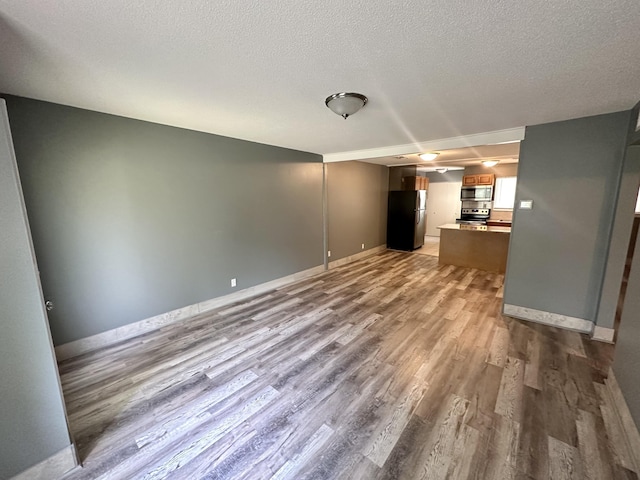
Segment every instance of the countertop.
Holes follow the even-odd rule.
[[[487,224],[493,224],[493,226],[504,226],[511,227],[512,225],[512,221],[510,220],[494,220],[490,218],[490,219],[487,220]]]
[[[436,228],[450,230],[475,231],[481,232],[504,233],[511,233],[511,227],[496,226],[476,225],[454,224],[444,224]]]

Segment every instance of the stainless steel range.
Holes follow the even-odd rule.
[[[460,218],[456,220],[456,223],[463,224],[481,225],[485,225],[487,220],[490,215],[490,209],[486,208],[462,208]]]

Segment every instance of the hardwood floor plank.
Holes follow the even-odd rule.
[[[549,478],[561,480],[572,480],[585,479],[580,458],[576,448],[550,436],[548,437],[549,445]]]
[[[307,360],[328,345],[335,342],[339,339],[344,337],[349,330],[353,328],[353,325],[349,324],[345,324],[340,328],[329,335],[321,338],[312,345],[308,346],[305,350],[298,355],[301,360]]]
[[[544,408],[543,395],[542,391],[526,386],[523,391],[523,410],[527,413],[523,417],[521,424],[521,432],[519,438],[517,465],[518,473],[531,478],[547,478],[549,470],[549,450],[548,435],[542,420],[544,417]]]
[[[584,469],[584,478],[588,480],[595,480],[607,478],[615,478],[609,462],[607,458],[603,458],[604,450],[600,447],[601,443],[597,430],[597,422],[595,416],[587,411],[579,411],[577,421],[578,445],[580,456]]]
[[[558,335],[562,338],[562,342],[566,350],[569,354],[574,355],[581,357],[586,357],[586,355],[583,344],[583,337],[586,338],[585,336],[581,335],[576,335],[569,331],[565,330],[558,330]]]
[[[183,465],[188,463],[221,438],[233,428],[237,426],[259,411],[267,404],[275,399],[279,394],[276,390],[271,387],[266,387],[242,406],[241,408],[227,416],[225,416],[216,421],[204,431],[200,437],[194,440],[190,439],[188,443],[176,453],[168,458],[163,458],[163,461],[145,475],[144,479],[159,479],[166,478]],[[151,449],[156,443],[146,446]],[[185,423],[179,427],[185,429]],[[170,434],[173,434],[177,430],[173,430]]]
[[[347,332],[336,340],[336,341],[342,345],[346,345],[363,333],[364,330],[368,328],[376,322],[382,316],[374,312],[374,314],[369,315],[363,320],[358,322],[350,327]]]
[[[292,459],[287,461],[271,478],[273,480],[285,480],[294,479],[297,472],[303,468],[308,461],[313,460],[314,456],[332,435],[334,431],[324,424],[320,428],[308,441],[300,452],[294,455]]]
[[[207,410],[220,401],[232,395],[250,383],[258,378],[252,371],[247,371],[220,387],[213,390],[207,395],[203,395],[198,402],[189,404],[187,408],[177,409],[169,420],[161,423],[156,427],[135,438],[136,445],[141,448],[150,443],[154,442],[178,428],[182,425],[188,423],[192,418],[196,418],[200,416],[208,416]]]
[[[417,472],[415,478],[426,479],[442,479],[447,478],[450,466],[453,461],[455,451],[454,449],[456,439],[461,428],[462,420],[469,406],[469,402],[462,398],[452,394],[449,408],[441,420],[431,443],[431,447],[421,472]]]
[[[465,424],[463,424],[458,435],[455,440],[454,449],[449,468],[446,478],[453,480],[464,480],[470,478],[474,472],[474,455],[471,453],[477,451],[480,440],[480,435],[477,430]]]
[[[495,366],[483,363],[476,375],[475,381],[467,386],[452,389],[457,393],[470,401],[470,405],[464,420],[464,423],[481,432],[486,434],[490,433],[495,415],[494,411],[497,399],[499,386],[502,376],[502,370]],[[472,384],[476,387],[472,391]]]
[[[380,423],[378,428],[371,437],[371,442],[363,450],[363,455],[368,458],[375,464],[382,467],[406,426],[413,411],[424,395],[426,387],[418,384],[413,384],[407,393],[401,396],[394,409],[390,418]]]
[[[480,478],[489,479],[515,479],[517,475],[517,454],[520,432],[520,424],[505,417],[498,416],[494,423],[495,427],[490,436],[488,446],[488,452],[485,470]]]
[[[583,410],[598,416],[601,416],[599,405],[598,395],[594,387],[593,376],[593,371],[587,358],[571,355],[567,358],[567,369],[569,375],[565,384],[570,386],[570,390],[576,389],[577,394],[573,393],[576,397],[569,399],[572,405],[576,405],[578,410]]]
[[[499,367],[504,367],[507,359],[509,339],[509,331],[505,328],[498,327],[494,329],[494,334],[489,352],[487,358],[487,363],[495,365]]]
[[[496,402],[495,413],[514,421],[520,421],[522,413],[522,399],[524,370],[524,366],[521,360],[510,357],[508,357],[503,373]]]
[[[532,332],[532,336],[528,339],[527,346],[527,352],[525,365],[524,384],[529,387],[539,390],[541,390],[540,377],[539,379],[540,363],[540,339],[536,332]]]
[[[634,454],[629,450],[629,446],[624,438],[624,427],[621,425],[620,420],[614,409],[612,400],[606,386],[598,383],[593,383],[600,400],[600,408],[606,431],[609,438],[611,439],[612,451],[615,463],[631,471],[635,470]]]
[[[165,349],[162,353],[172,360],[170,364],[156,361],[163,344],[154,345],[152,349],[141,346],[137,362],[126,358],[116,371],[112,366],[111,375],[94,377],[90,371],[78,371],[73,383],[68,379],[63,384],[63,388],[72,395],[73,400],[68,402],[69,408],[78,411],[87,404],[94,402],[94,396],[93,386],[99,386],[102,395],[108,397],[114,393],[120,393],[125,389],[151,378],[154,383],[158,380],[158,373],[162,371],[170,371],[172,366],[190,361],[197,363],[205,356],[219,354],[227,348],[228,339],[223,337],[201,342],[193,342],[187,352],[177,351],[171,348]],[[152,345],[151,341],[146,345]]]
[[[121,411],[113,410],[111,423],[97,423],[90,429],[76,436],[76,444],[81,458],[90,457],[83,462],[87,471],[100,463],[103,458],[118,458],[122,446],[135,445],[135,437],[154,427],[159,422],[166,421],[174,415],[179,408],[192,402],[196,402],[214,387],[204,375],[198,375],[188,381],[177,384],[169,388],[149,402],[142,402],[127,410]]]

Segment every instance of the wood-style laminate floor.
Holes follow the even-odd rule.
[[[131,479],[135,478],[214,479],[637,479],[603,383],[610,361],[612,346],[593,342],[576,333],[518,321],[500,315],[503,276],[459,267],[437,265],[437,257],[388,251],[301,282],[113,346],[61,362],[60,368],[71,424],[84,465],[64,479]]]

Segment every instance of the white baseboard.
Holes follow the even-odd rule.
[[[47,480],[60,478],[79,464],[77,458],[75,446],[72,444],[48,458],[13,477],[11,480]]]
[[[331,269],[339,267],[353,262],[358,260],[378,253],[382,251],[386,250],[386,244],[384,244],[358,253],[353,255],[342,258],[328,263],[328,268]]]
[[[55,350],[57,360],[60,361],[134,337],[138,336],[176,322],[201,314],[219,307],[270,291],[291,283],[316,275],[325,271],[324,264],[283,277],[251,287],[223,296],[207,300],[152,317],[88,337],[57,346]]]
[[[619,419],[623,429],[623,438],[628,448],[628,450],[633,457],[632,459],[635,465],[635,471],[640,471],[640,433],[634,421],[622,392],[612,369],[610,367],[605,384],[612,400],[614,409]]]
[[[517,318],[547,325],[566,329],[583,333],[591,334],[594,326],[592,322],[588,320],[529,308],[508,304],[504,304],[503,309],[503,314]]]
[[[594,340],[614,344],[614,338],[615,330],[610,328],[602,327],[596,325],[594,328],[591,339]]]

